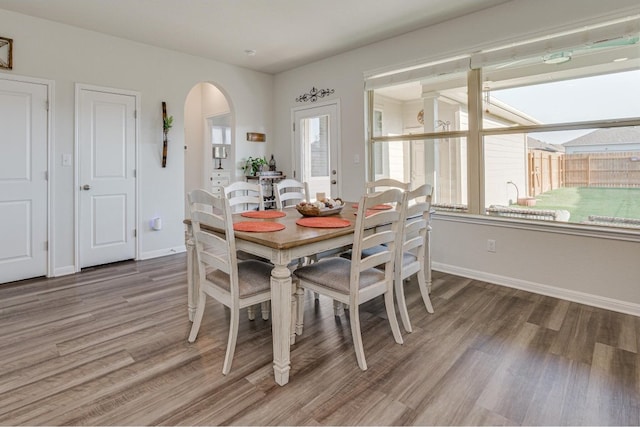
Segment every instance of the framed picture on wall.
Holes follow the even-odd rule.
[[[12,56],[13,40],[9,38],[0,37],[0,69],[12,69]]]

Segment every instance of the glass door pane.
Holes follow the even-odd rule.
[[[340,193],[338,172],[339,168],[338,159],[338,131],[337,127],[338,108],[337,104],[328,104],[323,106],[301,109],[294,112],[295,155],[296,161],[295,175],[298,180],[309,183],[309,196],[313,201],[316,197],[316,193],[323,193],[328,197],[338,197]]]
[[[330,161],[330,149],[328,127],[329,129],[329,117],[326,115],[303,119],[301,121],[301,126],[303,138],[304,168],[303,180],[309,184],[310,197],[315,197],[316,193],[320,192],[330,196],[331,192],[330,173],[329,167]]]

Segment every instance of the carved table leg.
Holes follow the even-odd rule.
[[[274,372],[275,382],[280,385],[284,385],[288,383],[289,379],[290,363],[290,340],[292,320],[292,287],[291,274],[286,265],[276,264],[271,274],[271,294],[272,316],[272,331],[274,363]]]

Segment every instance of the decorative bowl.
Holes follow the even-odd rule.
[[[331,208],[323,208],[321,209],[311,204],[307,204],[305,205],[296,205],[296,208],[301,215],[311,217],[318,217],[339,214],[345,205],[338,206]]]

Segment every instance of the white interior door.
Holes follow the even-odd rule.
[[[325,105],[294,110],[293,118],[295,169],[296,179],[309,184],[310,199],[315,199],[316,193],[323,193],[328,196],[338,197],[340,193],[339,170],[339,113],[338,104],[333,103]]]
[[[0,79],[0,151],[0,237],[0,283],[47,275],[47,221],[48,217],[47,204],[47,113],[48,87],[42,84]]]
[[[78,204],[79,264],[80,268],[135,258],[136,239],[135,220],[135,156],[136,120],[135,115],[136,99],[134,95],[92,89],[81,87],[78,91],[78,177],[79,189]]]

